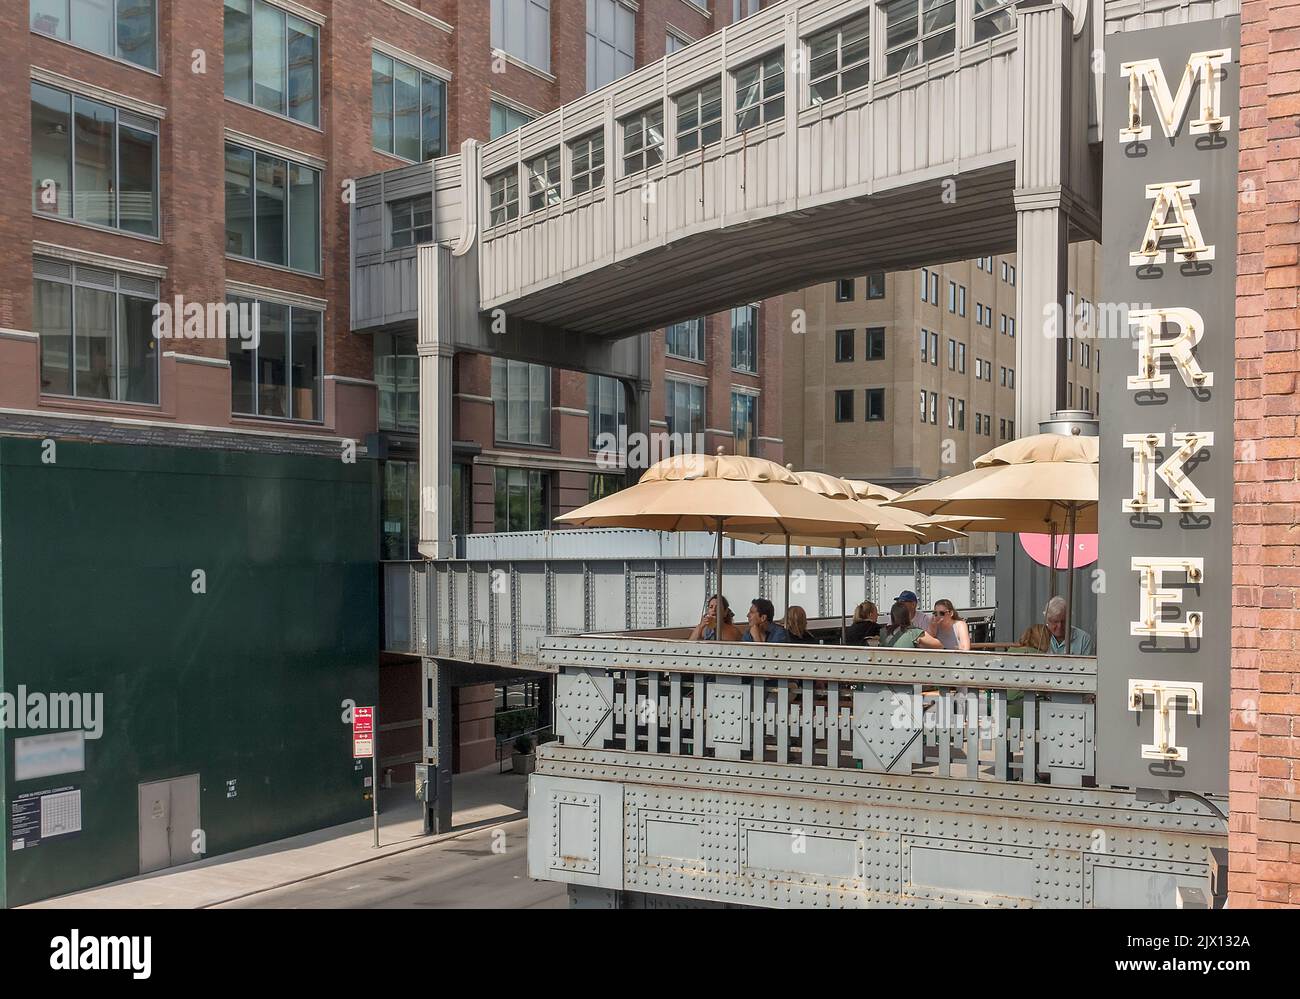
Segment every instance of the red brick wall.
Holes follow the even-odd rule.
[[[1300,0],[1252,0],[1243,4],[1242,16],[1236,403],[1237,464],[1234,503],[1232,701],[1229,904],[1233,907],[1300,907],[1300,609],[1300,534],[1295,527],[1300,500],[1297,478],[1300,355],[1297,351],[1297,306],[1300,302],[1300,139],[1295,124],[1300,111]]]

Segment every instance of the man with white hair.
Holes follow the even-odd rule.
[[[1058,595],[1050,598],[1045,607],[1044,616],[1046,625],[1051,635],[1048,652],[1055,654],[1084,655],[1095,655],[1095,647],[1093,637],[1085,631],[1072,625],[1070,629],[1069,647],[1067,653],[1065,639],[1065,623],[1067,607],[1066,600]]]

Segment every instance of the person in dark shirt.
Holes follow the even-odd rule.
[[[878,620],[878,608],[871,600],[865,600],[855,608],[853,615],[853,622],[847,629],[845,641],[847,645],[866,645],[868,639],[878,637],[881,629]]]
[[[784,625],[787,633],[786,641],[790,643],[805,644],[816,644],[817,640],[809,632],[807,628],[807,619],[805,610],[801,606],[795,605],[788,608],[784,621]]]
[[[752,603],[747,618],[747,626],[743,631],[742,640],[763,643],[784,643],[788,640],[785,628],[774,622],[774,607],[770,600],[763,598],[756,598]]]

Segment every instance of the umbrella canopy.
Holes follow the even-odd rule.
[[[876,504],[857,501],[852,485],[843,479],[822,472],[794,472],[795,479],[807,490],[835,501],[844,519],[859,524],[859,530],[854,534],[843,534],[840,529],[830,532],[816,531],[790,532],[789,544],[807,546],[832,546],[841,540],[857,542],[852,546],[917,543],[924,540],[922,533],[908,524],[909,514],[885,509]],[[729,537],[760,544],[785,543],[788,538],[783,530],[749,530],[732,528],[727,531]]]
[[[653,464],[635,485],[557,518],[558,522],[591,527],[636,527],[665,531],[716,530],[723,517],[728,531],[770,532],[814,535],[822,539],[833,538],[865,539],[872,526],[859,513],[834,500],[801,486],[799,479],[779,464],[754,457],[719,455],[679,455]]]
[[[905,541],[885,541],[884,544],[896,544],[947,540],[963,536],[964,527],[950,522],[951,518],[942,516],[928,517],[909,510],[889,508],[888,512],[908,527],[918,532],[919,537]],[[846,483],[853,488],[857,500],[877,504],[884,504],[902,495],[896,490],[862,480],[846,479]]]
[[[960,529],[1049,533],[1068,529],[1072,510],[1075,517],[1074,530],[1093,534],[1097,528],[1098,478],[1098,440],[1092,437],[1039,434],[1004,444],[977,459],[973,469],[911,490],[886,504],[887,508],[910,510],[931,517],[944,516],[946,526]]]

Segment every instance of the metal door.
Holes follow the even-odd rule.
[[[140,874],[144,874],[199,859],[201,854],[194,852],[194,834],[199,828],[199,775],[188,775],[172,779],[140,784],[138,789]]]

